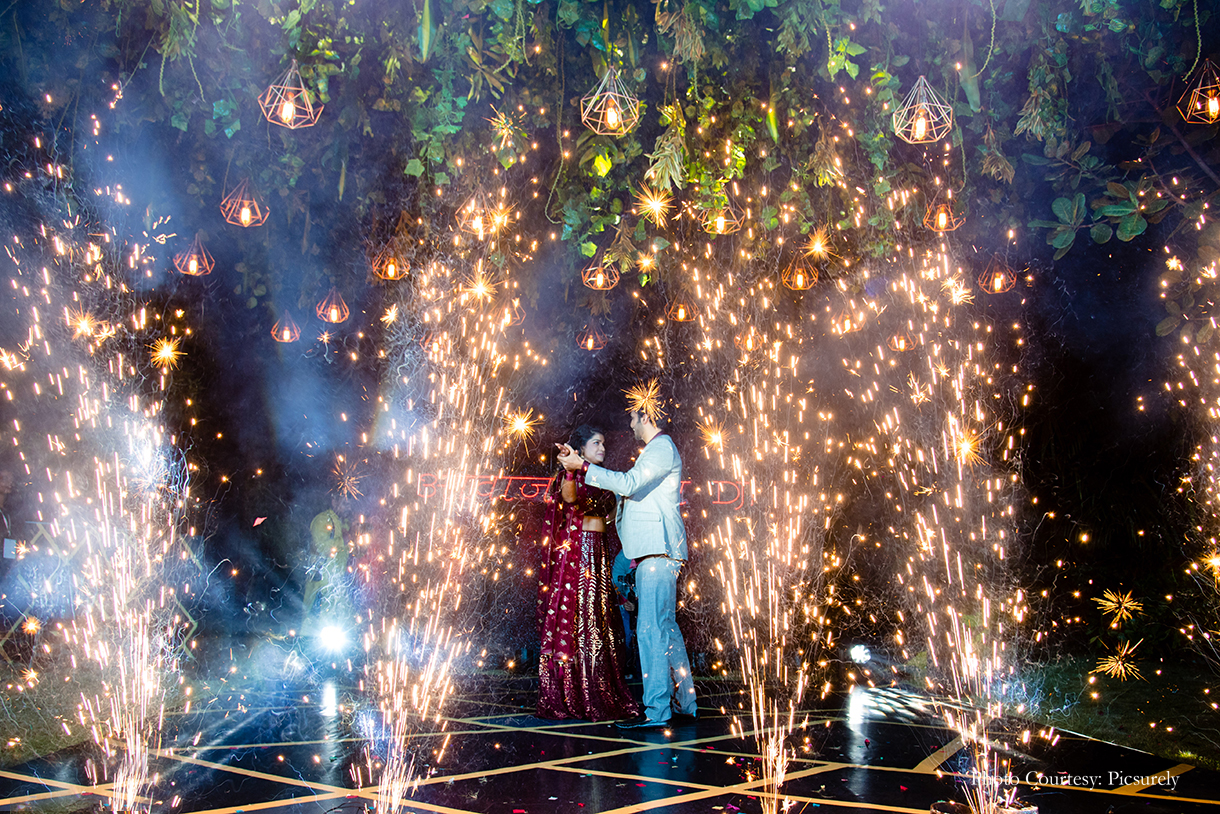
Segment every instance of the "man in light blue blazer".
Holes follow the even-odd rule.
[[[637,562],[635,583],[638,606],[637,636],[643,677],[645,714],[618,724],[625,729],[660,728],[669,725],[675,713],[688,723],[697,717],[696,696],[684,640],[676,621],[676,589],[678,573],[689,556],[685,528],[679,508],[683,466],[674,442],[645,411],[631,411],[631,427],[637,439],[646,445],[629,472],[617,472],[586,462],[573,450],[562,448],[559,459],[567,470],[585,469],[585,483],[620,495],[615,519],[625,556]]]

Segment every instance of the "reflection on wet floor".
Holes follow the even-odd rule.
[[[419,784],[403,812],[539,812],[759,812],[766,797],[753,741],[732,735],[727,711],[738,706],[740,687],[703,681],[699,722],[662,731],[623,733],[607,723],[543,721],[532,716],[536,683],[528,678],[474,676],[461,679],[446,715],[411,740]],[[152,756],[157,790],[140,808],[154,812],[322,812],[371,810],[378,800],[379,771],[387,754],[387,735],[376,711],[359,706],[357,687],[338,675],[312,686],[265,684],[198,700],[191,712],[167,719],[167,747]],[[857,689],[823,708],[808,710],[808,722],[792,736],[795,753],[784,790],[793,811],[927,812],[937,800],[964,800],[961,785],[971,779],[969,753],[937,714],[934,700],[907,688]],[[1006,756],[1021,799],[1043,812],[1179,814],[1220,811],[1220,780],[1215,773],[1067,733],[1021,741],[1022,722],[997,721],[993,739]],[[0,771],[0,811],[109,809],[110,782],[97,749],[81,747]]]

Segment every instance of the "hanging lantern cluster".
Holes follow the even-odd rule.
[[[895,111],[892,118],[893,126],[896,135],[909,143],[915,144],[939,141],[951,130],[953,123],[952,109],[931,87],[922,74],[915,85],[899,107]]]
[[[592,352],[604,348],[607,343],[607,337],[594,326],[586,326],[577,339],[578,345],[583,349]]]
[[[581,104],[582,119],[585,125],[600,135],[621,136],[631,131],[639,121],[641,113],[641,101],[627,91],[614,66],[610,65],[596,88],[583,98]]]
[[[297,129],[312,126],[317,123],[324,106],[320,104],[315,107],[312,100],[312,95],[301,79],[295,58],[289,68],[279,80],[268,87],[259,98],[259,103],[264,115],[269,122],[292,129]]]
[[[1220,74],[1212,60],[1206,59],[1191,87],[1180,99],[1176,108],[1186,122],[1196,124],[1212,124],[1220,120]]]
[[[978,279],[978,283],[981,289],[990,294],[997,294],[1006,292],[1012,289],[1016,283],[1017,277],[1015,272],[998,256],[993,257],[987,268]]]
[[[599,260],[586,267],[582,273],[581,278],[584,285],[592,289],[602,291],[609,290],[615,287],[620,279],[620,274],[614,263],[605,263]]]
[[[175,267],[179,273],[189,276],[202,276],[210,274],[214,267],[214,260],[210,254],[203,245],[200,238],[197,234],[186,250],[174,256],[173,261]]]
[[[260,226],[269,218],[269,209],[261,203],[255,194],[251,191],[249,179],[244,179],[221,202],[220,209],[224,218],[228,223],[244,227]]]
[[[316,305],[316,315],[320,320],[333,324],[338,324],[347,320],[350,315],[348,307],[336,288],[332,288],[328,295]]]
[[[283,315],[277,320],[272,329],[271,334],[275,341],[282,343],[291,343],[297,341],[300,336],[300,329],[292,318],[290,312],[285,311]]]

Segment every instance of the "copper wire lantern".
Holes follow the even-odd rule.
[[[596,261],[584,269],[580,277],[584,285],[594,290],[605,291],[614,288],[620,280],[620,274],[614,263],[605,263],[601,261]]]
[[[597,87],[582,99],[581,106],[582,119],[585,125],[600,135],[621,136],[631,131],[639,121],[641,113],[641,102],[638,98],[629,93],[619,77],[617,68],[610,64]]]
[[[726,199],[723,203],[705,211],[702,220],[703,230],[715,235],[721,235],[733,233],[739,230],[743,223],[743,217],[739,209],[730,201]]]
[[[175,267],[179,273],[189,276],[202,276],[210,274],[214,267],[214,260],[210,254],[203,245],[200,238],[197,234],[186,250],[174,256],[173,261]]]
[[[763,337],[752,325],[747,331],[734,337],[734,342],[737,347],[746,354],[762,347],[763,343]]]
[[[781,275],[781,281],[788,288],[797,291],[804,291],[816,284],[819,278],[819,270],[810,257],[799,257],[792,261]]]
[[[896,352],[905,352],[914,348],[914,343],[910,336],[903,332],[901,332],[890,337],[887,341],[887,346],[892,350]]]
[[[978,283],[981,289],[990,294],[999,294],[1009,291],[1015,286],[1017,279],[1016,273],[998,256],[993,257],[987,268],[978,279]]]
[[[935,232],[943,233],[955,230],[964,223],[965,218],[956,214],[952,204],[952,196],[951,191],[946,200],[939,203],[934,203],[928,207],[923,220],[925,227]]]
[[[1177,108],[1185,121],[1194,124],[1212,124],[1220,120],[1220,76],[1215,65],[1210,59],[1206,59],[1190,89],[1179,100]]]
[[[332,288],[326,297],[319,302],[316,308],[316,315],[320,320],[333,324],[338,324],[347,320],[350,315],[348,307],[336,288]]]
[[[259,98],[259,103],[265,117],[269,122],[291,129],[297,129],[312,126],[317,123],[324,106],[319,104],[315,107],[312,100],[312,93],[305,87],[300,75],[297,62],[294,58],[289,68],[276,83],[269,86]]]
[[[374,275],[379,279],[387,281],[395,281],[405,279],[411,267],[406,252],[402,250],[402,241],[394,237],[389,241],[377,252],[372,261]]]
[[[693,321],[696,317],[697,311],[681,298],[672,303],[667,312],[667,317],[671,320],[677,322],[684,322]]]
[[[278,321],[277,319],[270,333],[276,342],[285,343],[289,343],[296,342],[300,337],[300,329],[292,318],[290,312],[285,311]]]
[[[592,352],[597,351],[605,347],[607,343],[607,337],[594,326],[587,326],[577,338],[578,344],[582,349]]]
[[[525,313],[521,306],[519,298],[512,298],[505,301],[500,309],[499,322],[501,330],[524,323]]]
[[[893,127],[896,135],[909,143],[915,144],[935,142],[946,136],[953,126],[952,108],[934,91],[922,74],[910,92],[892,116]]]
[[[249,179],[244,179],[221,202],[220,209],[227,223],[244,227],[259,226],[266,222],[270,213],[268,208],[261,203],[257,197],[250,189]]]

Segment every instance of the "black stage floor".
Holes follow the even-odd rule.
[[[532,716],[534,686],[530,679],[483,677],[456,680],[457,692],[434,727],[412,738],[421,782],[402,811],[525,814],[548,812],[759,812],[767,798],[755,742],[731,734],[731,719],[722,712],[746,701],[740,689],[703,682],[699,722],[667,731],[624,733],[607,724],[545,722]],[[332,694],[317,686],[288,689],[274,684],[267,690],[194,697],[191,710],[167,717],[166,729],[178,733],[152,755],[153,791],[138,810],[219,814],[264,811],[299,814],[372,809],[379,794],[362,767],[381,758],[376,712],[351,708],[341,687]],[[908,689],[855,690],[823,711],[810,711],[808,723],[792,737],[799,754],[791,763],[783,793],[792,803],[788,811],[927,812],[936,800],[963,800],[962,787],[972,768],[960,742],[937,715],[931,700]],[[1021,723],[1008,721],[997,741],[1025,800],[1044,812],[1176,814],[1220,811],[1219,774],[1063,732],[1033,732],[1028,743],[1020,743]],[[88,780],[100,762],[97,748],[90,745],[0,771],[0,811],[109,809],[113,784]]]

